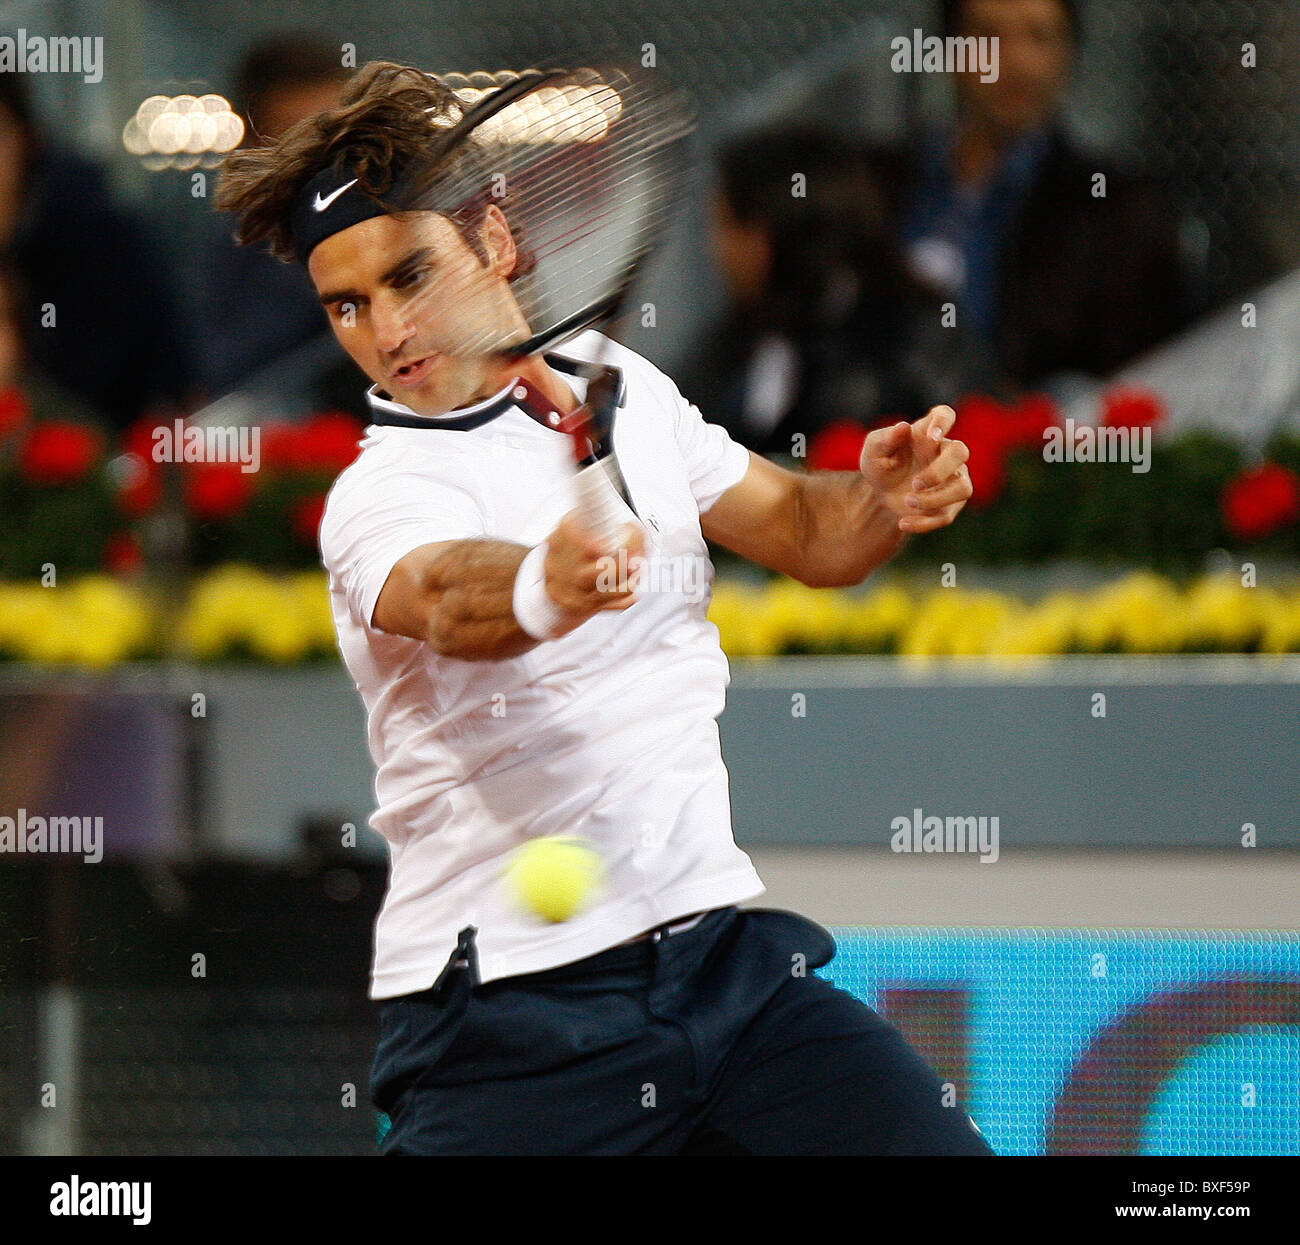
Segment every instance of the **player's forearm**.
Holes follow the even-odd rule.
[[[528,549],[520,544],[501,540],[475,539],[453,543],[427,570],[423,587],[427,604],[425,641],[441,654],[466,660],[499,660],[519,656],[539,643],[521,628],[514,614],[513,597],[516,575]]]
[[[798,545],[801,552],[801,571],[796,578],[815,587],[838,587],[858,584],[897,553],[907,538],[898,528],[898,520],[859,472],[820,472],[804,475],[798,501]]]

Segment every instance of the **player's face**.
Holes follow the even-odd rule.
[[[1058,0],[966,0],[960,10],[958,35],[998,40],[998,79],[981,83],[978,71],[957,75],[957,92],[963,112],[986,126],[1014,135],[1043,125],[1050,119],[1067,81],[1074,43],[1065,6]]]
[[[334,234],[313,248],[307,268],[338,340],[359,367],[392,398],[420,414],[435,415],[491,395],[511,378],[485,352],[526,335],[526,325],[506,281],[516,261],[508,224],[496,206],[489,206],[478,235],[486,259],[478,257],[448,218],[429,212],[377,216]]]

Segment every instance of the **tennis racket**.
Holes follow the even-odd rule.
[[[672,218],[685,167],[684,151],[693,123],[681,99],[651,73],[609,66],[597,68],[529,70],[524,73],[443,78],[466,106],[461,117],[437,132],[421,165],[407,176],[399,210],[434,210],[455,219],[474,219],[490,203],[497,201],[513,232],[518,258],[508,286],[528,329],[488,330],[474,340],[456,342],[454,351],[507,362],[538,354],[582,330],[618,320],[635,281]],[[563,414],[527,380],[518,380],[512,397],[529,415],[572,439],[580,514],[604,545],[612,547],[630,516],[631,501],[613,452],[611,429],[619,395],[618,372],[603,362],[584,365],[578,373],[588,386],[578,409]],[[447,298],[456,291],[434,285],[423,297]]]

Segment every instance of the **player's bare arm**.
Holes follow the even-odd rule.
[[[956,416],[950,407],[936,407],[915,423],[900,422],[871,433],[864,444],[858,472],[823,472],[810,474],[788,471],[751,452],[748,473],[702,516],[702,532],[710,540],[760,564],[817,588],[857,584],[894,555],[909,535],[937,530],[952,523],[972,493],[965,465],[970,452],[962,442],[947,438]]]
[[[423,545],[395,563],[375,606],[374,623],[383,631],[427,642],[440,654],[465,660],[501,660],[520,656],[540,643],[521,628],[513,609],[514,583],[529,548],[516,542],[488,539],[469,539]],[[546,592],[565,616],[557,634],[566,634],[600,611],[625,609],[635,601],[634,582],[611,586],[601,571],[603,557],[610,556],[573,512],[564,517],[548,539],[545,566]],[[626,548],[629,566],[644,554],[641,531],[628,524],[622,548]]]

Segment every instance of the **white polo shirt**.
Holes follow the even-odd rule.
[[[384,998],[427,989],[442,971],[464,927],[474,925],[482,981],[551,968],[589,956],[676,917],[751,899],[765,890],[749,858],[735,843],[716,719],[724,706],[730,670],[707,612],[713,575],[698,517],[748,470],[749,453],[683,399],[669,379],[637,354],[610,342],[601,360],[622,369],[624,390],[613,428],[614,451],[647,536],[644,588],[630,608],[599,613],[568,634],[512,659],[469,661],[440,655],[424,642],[382,632],[371,621],[376,601],[395,562],[424,543],[479,537],[536,545],[577,505],[571,441],[514,407],[508,394],[437,417],[422,417],[370,390],[372,408],[420,426],[370,425],[357,458],[330,490],[320,535],[339,647],[367,710],[377,807],[369,822],[389,843],[390,881],[376,925],[371,998]],[[549,924],[521,908],[501,881],[511,851],[533,836],[582,834],[602,853],[605,882],[587,905],[565,923]],[[561,373],[576,360],[594,360],[603,337],[588,331],[547,356]],[[581,398],[583,381],[565,377]]]

